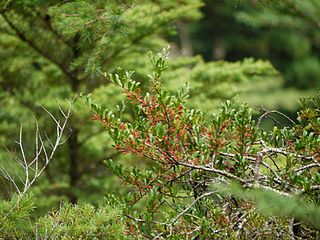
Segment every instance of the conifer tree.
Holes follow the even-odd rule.
[[[119,91],[101,76],[101,71],[116,73],[118,67],[135,70],[137,77],[147,78],[145,74],[150,68],[144,55],[150,50],[162,48],[166,43],[164,37],[174,29],[174,24],[179,20],[192,20],[200,17],[199,9],[201,2],[197,0],[167,1],[85,1],[30,1],[26,0],[16,1],[9,0],[1,2],[0,8],[1,17],[0,28],[0,57],[6,61],[0,66],[0,99],[2,107],[0,126],[3,133],[0,143],[12,147],[7,140],[14,137],[17,124],[25,124],[31,126],[32,117],[34,113],[41,124],[48,123],[47,119],[40,112],[42,104],[52,113],[58,111],[56,102],[63,106],[65,98],[69,98],[81,91],[91,92],[106,105],[111,107],[121,102],[122,96]],[[75,105],[75,111],[69,122],[69,138],[65,148],[56,156],[57,160],[45,170],[46,182],[39,190],[60,195],[67,195],[71,202],[75,202],[79,194],[84,193],[90,189],[99,192],[103,191],[98,186],[96,176],[103,180],[106,175],[101,164],[103,159],[114,157],[117,153],[108,147],[110,141],[101,137],[103,133],[88,121],[88,111],[80,103]],[[261,79],[269,75],[271,82],[276,74],[269,62],[249,60],[239,63],[231,63],[223,62],[206,64],[198,57],[192,58],[175,58],[168,74],[164,77],[169,88],[174,90],[187,81],[198,82],[193,91],[194,105],[207,100],[207,108],[215,106],[208,99],[231,97],[237,88],[229,89],[233,82],[241,83]],[[30,138],[34,130],[30,128]],[[3,150],[1,160],[5,160]],[[206,93],[198,94],[205,89]],[[52,126],[52,132],[56,129]]]
[[[1,105],[5,106],[2,110],[1,120],[2,132],[11,137],[18,123],[28,124],[33,120],[29,116],[35,113],[40,122],[48,121],[43,117],[39,119],[39,110],[41,105],[45,105],[50,112],[57,111],[55,101],[61,102],[82,91],[96,91],[110,95],[110,102],[118,102],[117,93],[110,90],[107,82],[97,75],[101,70],[113,72],[115,68],[122,65],[130,66],[139,66],[139,56],[149,50],[163,43],[159,35],[164,33],[171,23],[180,18],[195,18],[199,16],[198,9],[199,1],[184,1],[176,11],[177,3],[169,1],[136,3],[132,1],[71,1],[3,1],[0,6],[1,12],[0,40],[1,48],[1,59],[7,59],[1,66]],[[89,165],[94,172],[103,157],[98,145],[97,153],[88,151],[87,144],[97,133],[90,125],[85,123],[87,118],[86,112],[79,105],[70,123],[70,135],[65,153],[61,156],[57,165],[60,172],[68,176],[71,189],[79,184],[81,176],[87,171]],[[61,179],[60,174],[52,171],[48,168],[46,172],[47,179],[51,184]],[[68,196],[72,202],[76,200],[75,194],[71,191]],[[1,138],[2,144],[8,144],[7,139]]]

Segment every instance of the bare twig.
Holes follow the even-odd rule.
[[[11,156],[11,160],[7,161],[6,166],[0,164],[0,171],[3,177],[9,181],[14,187],[16,191],[20,196],[24,195],[35,182],[46,168],[52,159],[57,150],[58,147],[63,144],[62,137],[67,123],[71,115],[73,103],[75,99],[69,103],[69,107],[66,113],[59,107],[60,111],[63,116],[63,121],[58,120],[56,117],[43,107],[44,110],[50,115],[51,119],[55,122],[56,126],[56,135],[54,141],[51,141],[46,135],[46,140],[43,139],[37,120],[35,120],[36,124],[35,139],[35,154],[34,158],[29,160],[26,153],[25,149],[23,145],[23,128],[21,124],[19,134],[19,140],[15,142],[18,144],[21,157],[21,159],[13,153],[8,150]],[[15,170],[17,169],[10,169],[14,171],[9,171],[11,164],[20,165],[24,174],[23,178],[20,173]],[[16,179],[20,180],[22,184],[17,183]],[[45,146],[47,141],[51,146]],[[44,160],[42,164],[41,163],[42,158]]]
[[[271,110],[271,111],[264,109],[261,110],[264,112],[260,117],[259,117],[257,125],[259,127],[261,124],[262,119],[273,113],[275,113],[280,115],[287,119],[287,120],[293,124],[295,124],[295,122],[293,120],[283,113],[280,112],[276,110]]]
[[[195,205],[198,201],[215,193],[217,192],[215,191],[211,191],[213,192],[208,192],[203,194],[197,198],[186,208],[181,212],[171,221],[171,225],[173,225],[177,220],[178,222],[179,218],[183,216],[186,212],[190,210],[191,207]]]

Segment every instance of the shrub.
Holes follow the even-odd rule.
[[[290,119],[292,127],[275,128],[271,131],[264,131],[260,126],[262,120],[273,113],[288,117],[276,111],[264,111],[256,122],[253,118],[252,109],[245,104],[239,106],[226,101],[222,106],[219,113],[208,119],[202,110],[187,108],[188,85],[174,95],[162,89],[160,79],[167,66],[167,51],[161,54],[151,56],[151,62],[155,71],[149,76],[153,86],[150,92],[143,93],[136,81],[132,80],[132,72],[119,71],[115,74],[104,74],[106,78],[123,89],[127,97],[127,101],[118,113],[114,113],[97,104],[93,104],[89,95],[85,100],[94,112],[93,119],[99,121],[113,139],[115,149],[124,154],[129,154],[138,161],[147,160],[150,164],[142,170],[136,167],[125,169],[109,160],[105,162],[109,169],[127,184],[132,187],[124,198],[127,205],[126,214],[132,222],[130,227],[132,234],[143,234],[146,238],[165,239],[192,239],[196,238],[205,239],[245,237],[246,239],[257,238],[272,238],[279,236],[283,239],[289,239],[293,225],[283,214],[278,217],[263,216],[257,211],[254,202],[235,194],[227,195],[211,186],[236,182],[244,189],[258,189],[267,190],[283,196],[303,196],[311,202],[318,203],[318,198],[320,177],[317,171],[320,151],[319,139],[320,121],[319,114],[320,98],[302,100],[302,109],[298,114],[297,122]],[[134,119],[131,121],[122,116],[125,108],[134,113]],[[302,234],[310,237],[315,232],[309,229]],[[301,234],[297,230],[294,234]],[[138,205],[139,211],[135,211]]]

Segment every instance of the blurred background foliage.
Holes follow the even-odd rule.
[[[218,0],[212,1],[207,0],[203,9],[204,17],[198,22],[192,23],[189,27],[193,44],[193,53],[202,55],[206,61],[219,60],[236,61],[250,56],[259,59],[268,59],[281,74],[283,82],[278,82],[278,88],[271,88],[266,85],[257,86],[260,91],[249,93],[243,98],[253,105],[281,109],[287,112],[294,112],[298,105],[296,99],[302,95],[311,95],[319,89],[320,83],[319,46],[320,48],[319,21],[320,2],[315,0],[302,1],[292,0],[274,1],[270,0],[262,1],[222,1]]]
[[[252,106],[280,110],[293,115],[298,107],[297,97],[305,95],[313,95],[320,87],[320,36],[319,29],[320,3],[315,0],[298,1],[294,0],[275,1],[205,0],[118,1],[92,0],[81,1],[31,0],[3,0],[0,4],[0,144],[17,151],[17,146],[13,141],[18,138],[18,129],[21,123],[25,130],[24,143],[29,155],[33,156],[34,116],[50,136],[56,130],[40,106],[44,106],[55,115],[59,114],[58,105],[65,108],[65,98],[69,99],[79,92],[92,93],[96,101],[103,103],[109,110],[120,104],[123,98],[119,89],[100,76],[102,72],[116,72],[118,67],[135,71],[134,78],[147,88],[148,82],[145,76],[152,72],[147,54],[149,50],[158,51],[169,43],[171,47],[169,71],[163,76],[165,87],[170,90],[175,90],[187,82],[191,83],[190,105],[214,112],[222,100],[236,97],[241,101],[245,100]],[[77,101],[74,113],[68,127],[68,140],[33,190],[35,196],[38,214],[57,206],[60,200],[65,199],[71,202],[89,202],[95,204],[103,201],[103,196],[109,192],[120,193],[126,191],[106,170],[103,160],[112,158],[116,161],[120,156],[112,149],[111,142],[100,127],[90,121],[90,112],[81,101]],[[0,198],[6,198],[11,195],[12,191],[5,180],[0,180]],[[0,163],[6,164],[10,156],[4,147],[0,149]],[[126,164],[131,165],[132,159],[128,158]]]

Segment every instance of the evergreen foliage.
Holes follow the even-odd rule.
[[[29,194],[22,196],[15,194],[10,201],[0,201],[0,235],[1,239],[127,239],[126,234],[126,230],[123,217],[118,205],[112,204],[102,204],[97,208],[89,204],[72,205],[68,203],[61,205],[58,210],[47,214],[41,218],[35,219],[31,216],[35,206],[34,204],[35,200],[33,195]]]
[[[42,239],[115,239],[128,239],[126,236],[126,231],[123,217],[121,211],[118,207],[102,204],[96,209],[95,207],[89,204],[81,204],[72,206],[71,204],[65,204],[60,207],[59,211],[46,216],[39,219],[36,224],[38,229],[36,234]]]
[[[307,223],[313,227],[319,230],[319,222],[320,210],[319,206],[315,205],[300,197],[287,197],[282,195],[275,192],[258,189],[254,189],[244,190],[239,186],[234,184],[235,185],[222,186],[213,186],[213,188],[219,189],[222,193],[231,194],[239,198],[256,203],[257,205],[257,211],[258,211],[267,216],[271,216],[292,217],[300,221]]]
[[[32,234],[32,225],[29,218],[31,214],[35,207],[33,202],[35,197],[31,194],[27,194],[22,199],[19,195],[15,194],[9,201],[3,200],[0,203],[0,228],[1,238],[6,239],[25,239]]]

